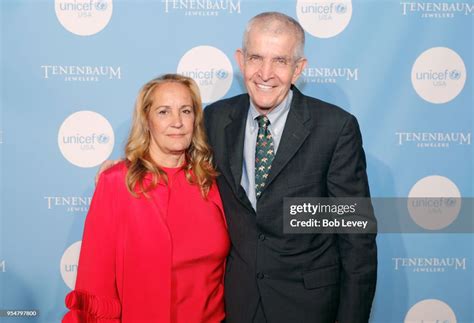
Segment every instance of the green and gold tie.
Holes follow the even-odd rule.
[[[255,163],[255,182],[256,198],[259,198],[265,186],[266,179],[268,178],[271,168],[271,164],[275,156],[273,139],[271,133],[268,128],[270,121],[265,115],[261,115],[256,118],[259,126],[258,133],[256,142]]]

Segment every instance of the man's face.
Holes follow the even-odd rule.
[[[248,35],[248,40],[247,49],[245,53],[241,50],[237,50],[235,56],[240,68],[249,95],[256,109],[262,114],[266,114],[280,104],[288,94],[291,84],[297,80],[306,64],[306,59],[295,60],[294,56],[296,44],[296,37],[289,33],[277,34],[266,32],[258,28],[253,28]]]

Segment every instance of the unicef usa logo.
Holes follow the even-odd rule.
[[[82,241],[77,241],[68,247],[65,251],[60,261],[60,272],[64,282],[71,290],[74,289],[77,275],[78,264],[81,247]]]
[[[95,3],[96,10],[100,11],[104,11],[107,10],[108,6],[108,4],[106,0],[100,0]]]
[[[405,316],[404,323],[422,323],[426,322],[441,323],[457,323],[456,315],[449,305],[444,302],[440,300],[434,299],[426,299],[419,302],[412,306]]]
[[[109,136],[103,133],[99,134],[93,133],[91,135],[85,136],[78,134],[77,134],[70,136],[63,136],[63,140],[62,142],[66,144],[81,144],[80,148],[83,150],[92,150],[95,148],[91,145],[97,144],[95,143],[101,144],[105,144],[109,142],[110,140]]]
[[[450,79],[454,80],[458,80],[462,78],[461,77],[462,73],[460,71],[456,70],[452,70],[449,74]]]
[[[430,103],[440,104],[449,102],[457,96],[463,89],[466,79],[466,69],[462,58],[454,51],[449,48],[443,47],[434,47],[423,52],[416,60],[412,68],[411,77],[413,87],[419,96]]]
[[[411,189],[408,195],[407,207],[410,215],[414,222],[421,227],[428,230],[439,230],[447,227],[457,218],[461,209],[461,194],[456,184],[446,177],[435,175],[421,178]]]
[[[226,71],[222,69],[216,72],[216,74],[217,78],[221,80],[222,80],[226,79],[229,75],[230,74]]]
[[[110,137],[106,134],[104,133],[102,133],[97,136],[97,142],[100,144],[106,144],[110,141]],[[95,134],[92,135],[92,140],[94,140]]]
[[[296,7],[297,17],[303,28],[312,35],[319,38],[329,38],[337,35],[343,31],[346,28],[350,21],[352,16],[352,4],[351,0],[342,0],[338,1],[326,0],[298,0]]]
[[[80,111],[71,115],[64,121],[59,130],[58,137],[58,144],[62,154],[68,161],[77,166],[82,167],[93,167],[98,165],[108,158],[113,150],[114,142],[114,132],[109,122],[101,115],[95,112],[89,111]]]
[[[231,63],[227,56],[220,50],[211,46],[199,46],[193,48],[184,54],[179,63],[177,69],[177,73],[193,78],[198,85],[201,93],[203,103],[209,103],[220,99],[227,93],[232,83],[233,75],[233,71]]]
[[[55,0],[55,11],[58,19],[65,29],[77,35],[84,36],[89,36],[98,33],[106,27],[112,17],[113,5],[112,0]]]
[[[348,8],[346,4],[344,3],[339,3],[335,5],[335,12],[339,14],[345,14],[347,12],[347,8]]]

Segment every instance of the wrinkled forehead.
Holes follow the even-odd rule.
[[[297,40],[291,33],[287,32],[276,33],[273,30],[253,29],[249,32],[246,50],[246,54],[257,54],[263,56],[276,57],[289,56],[293,56],[297,46]]]
[[[171,80],[157,83],[152,85],[149,90],[145,98],[145,105],[153,105],[160,101],[179,101],[177,100],[185,101],[189,101],[191,105],[195,105],[194,104],[193,92],[186,85],[181,82]]]

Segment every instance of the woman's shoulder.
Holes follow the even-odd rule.
[[[101,173],[99,180],[104,180],[108,182],[123,182],[124,178],[126,177],[127,169],[126,161],[124,160],[123,160],[105,170]]]

